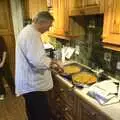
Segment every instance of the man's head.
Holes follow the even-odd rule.
[[[36,28],[39,32],[43,33],[49,30],[49,29],[52,25],[52,23],[54,19],[52,15],[48,12],[46,11],[42,11],[44,12],[40,12],[33,18],[33,22]]]

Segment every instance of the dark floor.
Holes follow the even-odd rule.
[[[27,120],[25,116],[26,116],[25,113],[24,102],[22,97],[16,97],[13,95],[11,93],[9,88],[6,88],[7,93],[6,96],[5,100],[1,101],[0,102],[0,120]]]

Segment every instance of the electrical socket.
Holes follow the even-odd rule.
[[[75,47],[75,54],[79,55],[80,48],[77,44]]]
[[[109,52],[105,52],[104,55],[104,60],[108,62],[112,61],[111,60],[112,54]]]
[[[120,70],[120,61],[118,61],[116,65],[116,69],[119,70]]]

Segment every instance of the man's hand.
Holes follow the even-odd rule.
[[[61,63],[57,63],[59,62],[54,60],[51,62],[50,68],[51,66],[51,69],[53,69],[59,73],[63,73],[64,72],[63,67],[59,64]]]

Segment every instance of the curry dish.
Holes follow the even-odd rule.
[[[70,65],[68,66],[64,66],[64,73],[68,74],[72,74],[75,73],[80,72],[80,67],[74,65]]]
[[[87,85],[95,83],[97,81],[97,77],[94,75],[86,72],[82,72],[77,74],[72,75],[72,78],[73,82],[84,84],[89,84]]]

